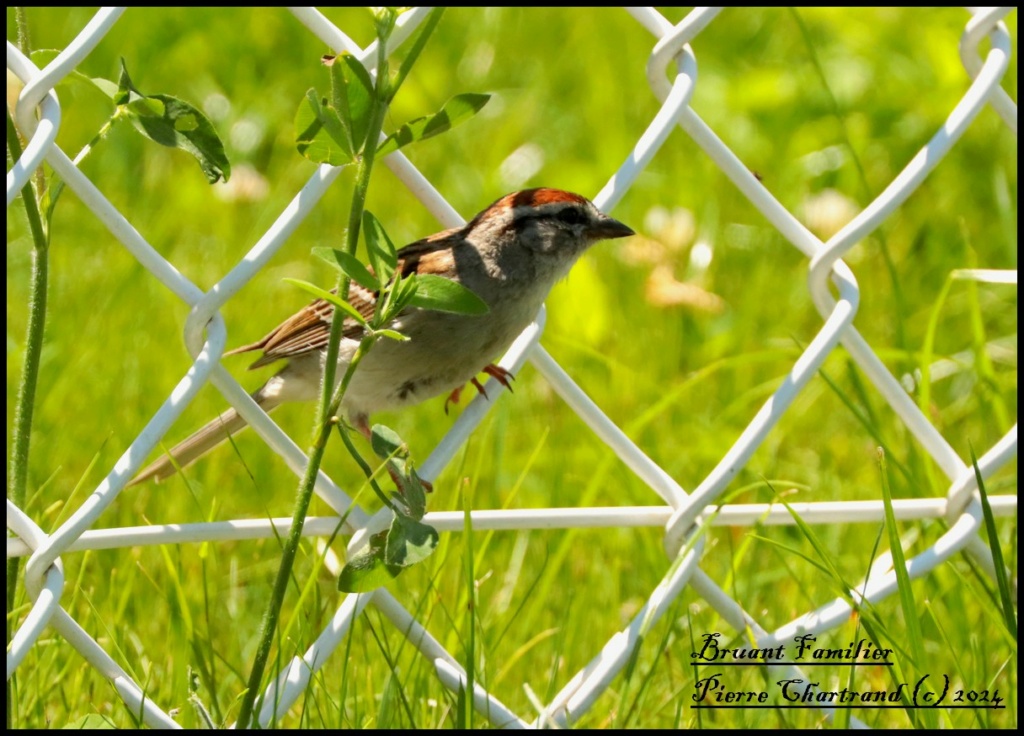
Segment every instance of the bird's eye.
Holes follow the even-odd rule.
[[[585,223],[588,219],[585,213],[578,209],[574,208],[566,208],[560,212],[557,216],[559,220],[567,224],[576,225]]]

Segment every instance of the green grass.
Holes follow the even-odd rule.
[[[637,242],[599,245],[551,295],[544,345],[611,417],[686,489],[696,488],[778,384],[822,323],[806,292],[807,261],[782,239],[682,131],[676,131],[613,214],[642,234],[673,275],[721,299],[722,311],[653,303],[647,285],[653,266],[636,258]],[[889,10],[725,11],[693,44],[700,70],[693,107],[786,206],[803,217],[812,196],[834,188],[863,208],[935,132],[969,83],[955,51],[966,12]],[[283,10],[130,10],[79,69],[90,76],[114,78],[122,55],[139,90],[172,94],[205,106],[226,142],[237,182],[248,165],[268,186],[262,197],[224,201],[214,195],[191,159],[118,127],[81,167],[156,248],[203,289],[212,285],[246,253],[314,169],[294,151],[292,120],[305,90],[326,87],[321,45]],[[621,10],[449,9],[393,108],[389,130],[468,90],[498,93],[481,115],[448,135],[409,148],[409,157],[467,218],[508,190],[543,184],[595,195],[658,109],[643,72],[653,38]],[[996,114],[987,109],[916,194],[847,257],[863,292],[855,324],[898,378],[932,368],[925,411],[962,459],[982,454],[1017,421],[1017,288],[947,280],[956,268],[1016,268],[1017,144]],[[545,703],[632,617],[668,569],[658,529],[444,534],[436,554],[388,587],[464,665],[471,656],[476,681],[528,720],[534,713],[524,683]],[[49,308],[32,439],[27,512],[47,531],[57,527],[107,472],[190,365],[180,336],[188,310],[145,272],[73,196],[65,193],[53,222]],[[277,566],[277,541],[130,549],[65,555],[65,608],[184,726],[200,725],[189,701],[190,671],[216,723],[233,722]],[[875,447],[885,445],[893,498],[942,496],[947,480],[841,349],[836,351],[772,433],[730,487],[735,502],[858,500],[882,497]],[[431,511],[479,508],[656,504],[659,500],[618,461],[528,366],[434,486]],[[861,580],[890,537],[876,524],[815,526],[813,543],[796,526],[711,530],[701,567],[769,631],[837,596],[823,565],[850,582]],[[485,724],[439,684],[429,664],[372,607],[280,725],[316,727],[444,727]],[[1009,727],[1017,725],[1016,641],[1007,633],[996,584],[959,556],[911,585],[921,635],[903,672],[951,676],[953,688],[999,690],[1006,710],[944,710],[939,725]],[[593,727],[811,727],[821,722],[817,711],[694,711],[690,643],[715,630],[746,643],[689,589],[645,641],[629,677],[620,676],[578,725]],[[247,433],[187,471],[192,492],[181,479],[125,490],[101,526],[289,516],[297,480],[256,438]],[[341,242],[352,178],[344,175],[265,271],[223,309],[232,347],[255,339],[306,300],[284,276],[331,284],[334,276],[309,250]],[[60,726],[96,713],[123,727],[135,721],[108,683],[51,631],[37,644],[14,678],[13,723],[21,727]],[[340,604],[339,596],[311,541],[299,557],[282,621],[276,664],[306,650]],[[18,202],[8,217],[8,427],[24,355],[30,240]],[[384,167],[377,168],[368,204],[398,244],[435,231],[439,226]],[[881,645],[908,649],[904,606],[895,594],[818,642],[841,647],[871,626]],[[74,86],[59,90],[65,120],[57,140],[71,155],[91,139],[109,111],[97,93]],[[451,425],[439,398],[398,415],[381,415],[422,459]],[[35,48],[64,47],[90,16],[88,10],[27,10]],[[205,388],[167,439],[175,442],[224,406],[215,389]],[[654,207],[689,209],[696,232],[675,238],[652,226]],[[911,557],[947,531],[939,522],[900,523]],[[274,416],[301,446],[308,441],[312,407],[284,407]],[[324,467],[343,487],[358,487],[359,471],[333,442]],[[373,35],[364,10],[330,10],[326,13],[361,44]],[[858,711],[869,725],[898,728],[930,721],[905,710]],[[1006,563],[1017,571],[1016,517],[995,520]],[[1017,492],[1016,460],[985,483],[990,496]],[[893,673],[865,666],[853,678],[861,689],[892,687]],[[766,676],[754,669],[728,679],[736,689],[767,689]],[[268,374],[245,375],[245,358],[230,358],[227,367],[253,388]],[[697,238],[714,254],[706,269],[689,257]],[[849,674],[827,669],[822,686],[843,686]],[[1016,63],[1003,85],[1016,100]],[[956,356],[953,370],[937,376],[936,364]]]

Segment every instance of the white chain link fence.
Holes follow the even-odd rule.
[[[940,128],[890,185],[832,238],[823,243],[773,196],[689,106],[697,82],[696,59],[689,44],[720,14],[716,9],[696,9],[675,26],[651,8],[632,8],[628,14],[657,39],[646,65],[647,80],[662,106],[623,164],[593,200],[602,211],[611,213],[678,124],[787,240],[810,260],[808,286],[823,324],[784,380],[709,475],[689,493],[615,425],[538,342],[544,328],[544,311],[503,358],[500,365],[516,373],[528,360],[577,414],[667,505],[663,507],[564,508],[473,512],[472,525],[476,530],[559,529],[665,525],[666,574],[642,608],[532,720],[515,713],[476,683],[473,695],[476,709],[495,726],[569,725],[585,713],[625,667],[636,645],[688,586],[738,631],[750,627],[760,647],[773,647],[799,633],[827,632],[849,619],[851,605],[841,596],[769,632],[700,568],[703,537],[689,551],[682,546],[688,532],[711,515],[718,499],[831,353],[840,344],[949,480],[946,497],[895,501],[900,519],[943,518],[949,530],[906,564],[912,578],[922,577],[956,553],[968,553],[991,575],[992,557],[979,535],[983,521],[973,468],[955,452],[853,326],[861,295],[854,273],[840,258],[902,206],[988,104],[1016,135],[1016,106],[999,85],[1010,64],[1011,39],[1001,20],[1011,9],[976,10],[964,28],[959,54],[973,82]],[[8,42],[7,68],[26,83],[17,105],[16,123],[29,144],[6,178],[8,206],[44,160],[150,274],[191,307],[184,336],[195,361],[163,405],[84,503],[50,535],[8,499],[8,557],[29,556],[23,579],[34,605],[19,623],[8,649],[8,679],[48,628],[56,631],[112,684],[129,709],[150,726],[177,727],[177,723],[60,604],[66,589],[61,556],[89,549],[265,538],[285,532],[288,519],[256,519],[192,524],[93,529],[205,382],[211,382],[297,475],[301,473],[306,457],[219,364],[228,337],[219,309],[264,268],[337,178],[340,170],[321,166],[242,261],[207,292],[197,287],[154,249],[55,143],[62,111],[53,87],[84,60],[119,19],[124,9],[102,9],[52,63],[41,71]],[[344,596],[329,624],[302,657],[283,667],[264,698],[258,721],[266,726],[300,699],[318,670],[336,659],[348,629],[366,606],[373,606],[428,659],[443,685],[455,692],[468,681],[459,661],[426,630],[396,594],[380,589],[371,594]],[[387,509],[372,516],[353,506],[348,495],[321,471],[315,490],[339,515],[346,512],[350,553],[389,522]],[[435,479],[494,405],[477,396],[422,465],[421,476]],[[464,220],[400,152],[383,161],[447,228]],[[793,504],[809,524],[883,519],[882,501]],[[372,64],[374,48],[362,49],[315,9],[293,9],[295,16],[326,45]],[[749,504],[721,507],[714,525],[792,524],[785,507]],[[1017,425],[999,441],[979,454],[978,466],[986,479],[1017,457]],[[896,574],[891,569],[873,572],[851,595],[877,603],[896,591]],[[404,13],[394,40],[398,46],[426,16],[423,8]],[[442,532],[462,529],[462,514],[437,512],[425,519]],[[310,518],[305,534],[331,536],[338,518]],[[1016,514],[1016,495],[991,498],[996,515]],[[976,271],[970,277],[1016,284],[1016,273]],[[771,666],[773,674],[798,673],[791,665]],[[990,46],[982,57],[977,49],[985,38]]]

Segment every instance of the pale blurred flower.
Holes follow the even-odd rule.
[[[711,244],[705,241],[700,241],[695,244],[690,252],[689,264],[691,272],[699,274],[703,274],[707,269],[712,261],[714,252]]]
[[[803,204],[804,220],[808,228],[817,236],[825,241],[832,237],[858,214],[859,209],[854,201],[837,190],[831,189],[826,189],[816,194],[810,195]]]
[[[632,266],[653,265],[660,263],[666,258],[667,254],[666,248],[661,242],[641,235],[637,235],[625,241],[616,251],[620,259],[625,263]]]
[[[260,123],[253,119],[247,118],[243,118],[232,124],[229,134],[231,144],[239,151],[243,153],[248,153],[255,149],[262,141],[265,133],[264,126]]]
[[[204,99],[202,104],[204,112],[213,121],[220,121],[225,120],[231,111],[231,102],[229,98],[219,92],[215,92],[208,95]]]
[[[683,306],[694,310],[716,314],[724,310],[724,300],[695,283],[679,281],[674,274],[680,264],[691,275],[698,278],[706,271],[713,257],[713,245],[704,241],[695,243],[697,231],[695,218],[692,212],[680,206],[672,209],[657,205],[648,210],[644,218],[644,236],[635,236],[624,243],[617,251],[621,260],[630,265],[651,268],[645,287],[645,300],[658,307]]]
[[[644,219],[644,230],[652,237],[660,241],[671,251],[678,251],[687,246],[694,240],[696,232],[695,217],[689,210],[682,207],[677,207],[670,210],[657,204],[647,212]]]
[[[463,55],[457,67],[457,72],[461,81],[468,84],[475,84],[486,77],[492,66],[495,56],[495,49],[490,43],[480,42]]]
[[[660,307],[683,306],[699,311],[714,314],[718,314],[724,311],[725,303],[723,299],[695,284],[678,281],[673,274],[671,266],[667,264],[662,264],[655,267],[648,278],[645,290],[645,297],[649,303]]]
[[[215,195],[222,200],[230,202],[241,201],[259,201],[265,198],[269,191],[269,184],[266,178],[251,165],[247,163],[240,163],[233,167],[229,181],[215,184],[213,188]]]

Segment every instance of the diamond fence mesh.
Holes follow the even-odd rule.
[[[1011,64],[1011,36],[1001,21],[1012,9],[976,10],[965,23],[958,55],[971,81],[942,124],[883,191],[826,240],[818,237],[777,198],[690,106],[699,80],[694,46],[709,25],[725,22],[717,9],[696,9],[675,26],[652,8],[632,8],[620,21],[642,25],[656,41],[646,61],[646,78],[661,105],[625,160],[592,200],[603,211],[613,213],[679,126],[777,232],[809,262],[806,288],[820,315],[820,326],[714,467],[688,489],[614,422],[539,342],[545,327],[544,310],[499,363],[517,375],[528,362],[583,422],[665,505],[472,511],[472,530],[663,527],[666,558],[662,579],[619,632],[594,647],[594,658],[528,715],[515,712],[467,673],[440,621],[422,621],[415,601],[403,599],[402,589],[344,596],[301,656],[282,662],[261,702],[259,722],[266,727],[302,704],[319,671],[348,658],[346,642],[355,621],[371,606],[419,651],[444,687],[455,693],[472,686],[473,707],[487,722],[501,727],[566,726],[577,722],[620,677],[651,630],[688,589],[710,607],[736,632],[749,631],[758,647],[774,647],[800,634],[824,634],[849,621],[856,604],[877,603],[899,591],[891,558],[861,572],[863,582],[778,626],[763,627],[734,588],[708,575],[700,566],[707,542],[706,526],[793,525],[793,516],[782,503],[720,505],[743,468],[805,395],[828,357],[842,348],[863,377],[865,389],[897,415],[916,446],[946,478],[946,495],[895,500],[897,519],[943,519],[948,528],[905,562],[910,578],[927,578],[935,568],[961,552],[990,576],[995,572],[992,556],[981,536],[984,523],[974,468],[948,441],[868,341],[853,325],[863,298],[854,270],[841,260],[911,199],[985,108],[990,106],[1016,136],[1016,106],[1000,85]],[[89,550],[152,545],[176,545],[272,538],[287,530],[288,519],[254,518],[183,524],[122,525],[115,505],[127,484],[207,382],[213,385],[298,476],[306,464],[303,453],[219,363],[229,339],[221,308],[264,270],[297,228],[314,213],[342,170],[320,166],[243,258],[210,289],[198,288],[141,235],[128,219],[55,143],[63,112],[54,87],[70,75],[117,24],[124,9],[102,9],[42,71],[8,41],[8,70],[26,83],[17,100],[16,123],[27,145],[7,176],[8,208],[45,161],[145,271],[146,275],[190,306],[184,337],[194,362],[107,474],[51,531],[8,499],[8,557],[26,557],[23,581],[32,605],[18,612],[8,650],[8,679],[32,665],[27,655],[45,642],[79,654],[108,680],[129,710],[148,726],[178,726],[168,706],[147,697],[148,683],[123,665],[132,655],[111,649],[109,637],[70,616],[65,602],[75,588],[65,579],[62,558]],[[368,535],[387,527],[390,511],[366,512],[323,471],[315,491],[337,515],[309,518],[304,533],[315,538],[335,535],[343,514],[348,553],[361,549]],[[479,395],[469,404],[422,464],[421,476],[433,480],[453,461],[496,403]],[[401,152],[382,161],[445,228],[461,224],[464,219]],[[885,518],[880,493],[877,500],[794,503],[790,505],[806,523],[837,525]],[[292,9],[293,16],[326,45],[370,63],[376,51],[360,47],[315,9]],[[980,475],[986,479],[1016,462],[1016,420],[1010,430],[990,447],[976,447]],[[1016,271],[986,269],[984,263],[955,275],[974,282],[1016,284]],[[465,520],[461,512],[431,512],[425,519],[443,533],[463,531]],[[405,12],[393,42],[396,49],[426,16],[425,8]],[[997,516],[1016,514],[1016,495],[993,495],[990,502]],[[771,677],[807,677],[795,664],[769,665]],[[326,550],[323,563],[336,575],[340,563]],[[838,712],[825,704],[819,709],[830,720]],[[499,389],[493,381],[486,384],[492,398]],[[618,59],[620,64],[639,64],[641,59]],[[964,218],[987,215],[965,210]]]

